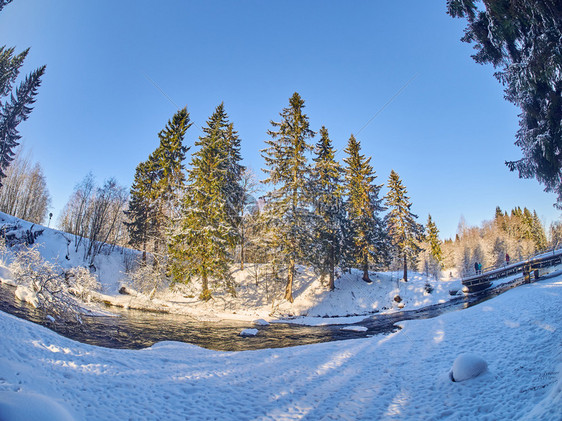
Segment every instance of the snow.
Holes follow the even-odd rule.
[[[236,287],[237,298],[221,290],[213,292],[213,299],[208,302],[199,300],[200,286],[196,283],[185,286],[180,284],[172,291],[168,289],[158,291],[154,297],[136,291],[129,284],[125,273],[126,261],[130,261],[137,251],[116,247],[110,253],[97,255],[92,269],[102,286],[102,292],[90,294],[97,301],[128,309],[136,309],[185,314],[202,321],[214,321],[224,319],[244,320],[250,323],[260,319],[268,323],[279,321],[308,325],[341,324],[348,325],[361,321],[372,314],[415,309],[450,300],[450,291],[462,290],[460,279],[428,280],[425,275],[410,273],[410,282],[400,282],[401,273],[394,272],[390,273],[371,272],[372,283],[368,284],[362,280],[362,272],[354,270],[350,273],[345,272],[335,282],[335,290],[330,292],[320,278],[309,267],[298,267],[294,285],[294,303],[279,299],[285,285],[266,284],[262,281],[256,283],[256,277],[262,279],[266,271],[263,265],[246,264],[244,271],[233,267],[233,275]],[[22,238],[28,230],[43,233],[35,239],[43,258],[66,269],[78,266],[89,266],[84,260],[84,251],[81,245],[77,252],[74,246],[74,236],[57,230],[32,224],[0,212],[0,226],[12,226],[10,233]],[[0,282],[12,282],[9,271],[0,265]],[[33,301],[31,294],[23,294],[21,299]],[[433,289],[431,295],[425,291],[428,282]],[[399,304],[393,300],[398,294],[402,300]],[[275,296],[270,292],[275,288],[281,292]],[[126,291],[126,294],[119,294],[120,290]]]
[[[0,312],[0,420],[26,419],[123,420],[199,420],[210,419],[233,420],[265,419],[286,420],[302,419],[313,420],[414,420],[427,419],[478,420],[561,420],[562,370],[562,278],[560,274],[549,279],[513,289],[480,305],[428,319],[401,322],[402,329],[389,335],[288,348],[238,352],[217,352],[182,343],[163,342],[142,350],[114,350],[75,342],[37,325]],[[449,372],[459,354],[475,354],[486,360],[489,369],[479,376],[463,382],[451,382]]]
[[[487,362],[479,356],[471,354],[460,354],[455,360],[450,373],[452,381],[459,382],[471,379],[480,375],[487,370]]]
[[[252,328],[246,328],[248,329],[243,329],[240,333],[241,336],[256,336],[258,333],[258,329]]]
[[[0,312],[0,419],[83,420],[203,420],[290,419],[417,420],[421,419],[496,420],[506,419],[562,420],[562,331],[561,324],[562,273],[534,284],[521,286],[476,306],[429,319],[400,322],[401,329],[391,334],[290,348],[235,352],[218,352],[183,343],[162,342],[143,350],[114,350],[78,343],[42,327]],[[372,314],[415,309],[450,300],[450,292],[462,289],[459,279],[433,281],[420,274],[410,274],[410,283],[399,282],[399,273],[371,273],[372,284],[363,283],[360,272],[344,273],[336,282],[336,290],[331,292],[311,270],[299,266],[294,287],[294,304],[266,295],[255,280],[261,266],[248,264],[244,271],[234,270],[238,297],[216,292],[210,302],[199,302],[197,285],[159,292],[154,299],[128,288],[129,295],[118,294],[124,280],[125,255],[135,252],[117,247],[111,253],[95,257],[95,273],[104,288],[97,298],[126,308],[139,308],[188,314],[199,320],[242,319],[255,327],[243,330],[250,340],[269,323],[341,324],[343,330],[364,331],[364,327],[354,325]],[[37,240],[43,257],[66,268],[84,264],[83,250],[74,251],[71,235],[36,225],[33,230],[44,230]],[[0,224],[12,224],[22,235],[32,224],[0,213]],[[9,269],[0,265],[0,281],[14,285]],[[33,292],[20,288],[15,290],[20,299],[33,301]],[[428,282],[434,290],[429,294],[426,289]],[[399,294],[401,303],[393,300]]]
[[[368,328],[364,326],[345,326],[341,328],[341,330],[350,331],[360,332],[364,332],[368,330]]]

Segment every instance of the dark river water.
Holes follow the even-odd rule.
[[[47,327],[62,335],[81,342],[111,348],[138,349],[148,347],[159,341],[180,341],[215,350],[234,351],[286,347],[316,343],[365,337],[392,332],[400,328],[395,324],[403,320],[422,319],[435,317],[446,312],[460,310],[480,303],[498,295],[507,290],[521,284],[521,280],[510,284],[467,296],[455,296],[448,302],[419,309],[388,314],[374,314],[362,321],[353,325],[366,327],[367,331],[359,332],[342,330],[343,325],[333,325],[313,327],[281,323],[273,323],[268,326],[259,326],[257,335],[253,337],[243,337],[239,335],[243,329],[255,327],[249,322],[231,321],[209,322],[197,321],[187,316],[131,310],[126,310],[113,307],[104,309],[111,312],[115,316],[84,316],[81,323],[49,322],[44,313],[16,299],[14,295],[14,288],[0,283],[0,310]]]

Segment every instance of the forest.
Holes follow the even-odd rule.
[[[129,190],[110,177],[100,187],[90,172],[78,183],[57,221],[58,229],[76,236],[72,245],[77,252],[82,245],[85,260],[93,264],[97,254],[112,251],[115,246],[131,247],[142,251],[142,256],[131,270],[134,278],[151,278],[157,286],[194,282],[200,283],[201,299],[210,300],[213,290],[224,290],[236,295],[236,286],[231,274],[234,267],[243,269],[245,263],[258,263],[268,268],[267,275],[284,285],[284,298],[293,301],[292,284],[298,265],[311,266],[325,281],[327,289],[332,290],[339,274],[352,268],[361,269],[364,282],[371,282],[369,271],[400,270],[404,281],[408,281],[408,270],[415,270],[437,279],[474,275],[474,262],[490,268],[505,264],[507,256],[516,261],[561,243],[562,223],[553,223],[547,230],[534,210],[516,207],[510,210],[496,209],[492,219],[477,227],[470,227],[461,219],[455,239],[441,239],[436,223],[429,214],[423,225],[411,210],[412,204],[404,183],[393,170],[386,181],[380,181],[369,157],[362,154],[360,142],[351,134],[345,150],[343,162],[338,162],[327,128],[323,126],[316,132],[310,128],[304,100],[295,92],[276,121],[272,121],[262,153],[265,164],[263,180],[242,164],[241,141],[222,103],[218,105],[195,142],[193,152],[185,143],[192,122],[186,108],[177,111],[158,134],[158,146],[136,169],[133,183]],[[20,147],[6,173],[0,193],[0,210],[38,224],[46,222],[50,203],[48,188],[39,163],[33,163]]]

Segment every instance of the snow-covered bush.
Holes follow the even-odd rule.
[[[91,300],[91,294],[92,292],[101,290],[101,285],[95,276],[85,267],[75,267],[65,271],[65,280],[70,292],[74,295],[78,297],[83,301],[87,302]]]
[[[57,318],[62,318],[73,317],[79,320],[80,307],[75,298],[71,295],[68,287],[63,278],[61,269],[55,265],[43,259],[36,246],[31,247],[24,247],[14,253],[13,261],[8,267],[19,290],[26,290],[26,300],[47,313],[53,315]]]
[[[157,291],[161,290],[169,286],[169,282],[167,278],[158,265],[157,269],[153,265],[141,263],[132,270],[127,273],[127,277],[134,289],[153,298]]]

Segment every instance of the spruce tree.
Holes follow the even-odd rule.
[[[304,108],[304,101],[296,91],[289,101],[289,106],[280,113],[281,121],[277,122],[271,121],[272,129],[267,132],[270,137],[265,143],[269,146],[261,152],[268,168],[264,170],[268,177],[262,182],[271,184],[272,189],[266,196],[266,204],[263,215],[265,221],[268,228],[268,241],[274,252],[278,263],[286,267],[288,272],[284,298],[293,303],[292,291],[296,264],[310,255],[310,248],[311,241],[309,232],[311,218],[311,214],[309,209],[310,199],[307,194],[307,189],[309,177],[309,168],[306,153],[312,150],[312,146],[307,142],[314,136],[314,132],[310,129],[307,115],[303,112]]]
[[[453,17],[466,18],[468,24],[462,41],[475,44],[477,52],[472,57],[478,63],[490,63],[497,69],[495,76],[505,88],[505,98],[522,109],[515,145],[521,148],[523,158],[506,163],[510,170],[516,170],[521,178],[534,178],[545,186],[545,191],[557,193],[557,206],[562,206],[562,155],[561,151],[562,137],[562,45],[562,0],[500,0],[490,1],[468,0],[447,0],[448,13]]]
[[[158,264],[158,256],[163,255],[162,261],[166,261],[168,239],[173,222],[177,219],[179,200],[185,185],[184,163],[186,154],[189,148],[183,144],[187,129],[191,126],[189,115],[186,108],[177,111],[172,118],[158,134],[159,145],[146,161],[139,164],[136,170],[134,182],[130,192],[129,208],[126,213],[129,220],[126,224],[130,236],[132,246],[143,248],[143,261],[147,260],[145,250],[150,244],[155,266]]]
[[[314,166],[312,170],[310,194],[313,199],[313,206],[315,218],[314,223],[315,247],[315,256],[314,263],[322,275],[328,274],[329,279],[329,290],[334,290],[335,268],[342,262],[345,216],[345,211],[343,199],[343,171],[340,165],[335,159],[335,152],[327,130],[323,125],[319,132],[321,137],[315,148]]]
[[[426,227],[425,226],[427,240],[430,246],[430,250],[433,257],[439,264],[442,268],[443,256],[441,246],[441,242],[439,238],[439,231],[436,225],[432,219],[431,215],[428,215],[428,219]]]
[[[172,237],[170,247],[173,263],[173,274],[176,281],[187,282],[195,278],[200,279],[202,284],[201,299],[206,300],[211,298],[211,289],[209,284],[211,280],[224,282],[231,293],[235,294],[230,272],[230,265],[233,261],[231,247],[235,243],[238,236],[236,226],[232,220],[233,194],[238,194],[233,184],[239,184],[240,173],[236,165],[239,155],[235,155],[232,150],[237,148],[238,141],[222,104],[216,108],[203,130],[204,134],[195,144],[200,149],[192,155],[187,184],[182,205],[182,213],[178,228]]]
[[[46,66],[42,66],[29,74],[12,93],[12,88],[19,74],[22,65],[30,49],[27,49],[18,55],[14,55],[14,48],[7,48],[1,45],[0,50],[0,188],[2,184],[1,180],[6,176],[6,170],[14,158],[15,154],[14,150],[18,145],[21,137],[17,129],[19,124],[28,118],[35,100]],[[10,2],[3,1],[0,5],[0,10]]]
[[[382,200],[379,196],[382,185],[373,184],[377,177],[373,168],[370,164],[370,159],[360,153],[360,143],[352,134],[344,151],[348,156],[343,160],[347,165],[345,169],[345,192],[347,197],[346,206],[348,222],[346,233],[346,247],[348,251],[348,264],[360,266],[363,271],[362,279],[366,282],[371,282],[369,276],[369,263],[380,264],[386,261],[388,249],[387,238],[380,213],[385,210],[382,204]]]
[[[532,222],[532,238],[535,245],[535,251],[542,251],[546,249],[548,244],[545,231],[543,226],[536,212],[537,211],[533,211]]]
[[[420,249],[418,243],[423,232],[423,226],[416,222],[417,216],[410,211],[411,205],[410,198],[406,195],[407,191],[396,172],[392,170],[389,178],[388,185],[389,190],[386,196],[386,204],[390,210],[387,219],[388,231],[399,258],[403,259],[403,279],[407,283],[407,262],[414,259]]]
[[[131,188],[128,209],[125,213],[128,219],[125,223],[129,236],[129,243],[131,246],[142,250],[142,261],[146,263],[146,255],[149,243],[154,237],[154,229],[156,226],[156,218],[154,212],[155,194],[156,196],[157,173],[155,164],[152,156],[145,162],[141,162],[136,169],[133,183]]]

